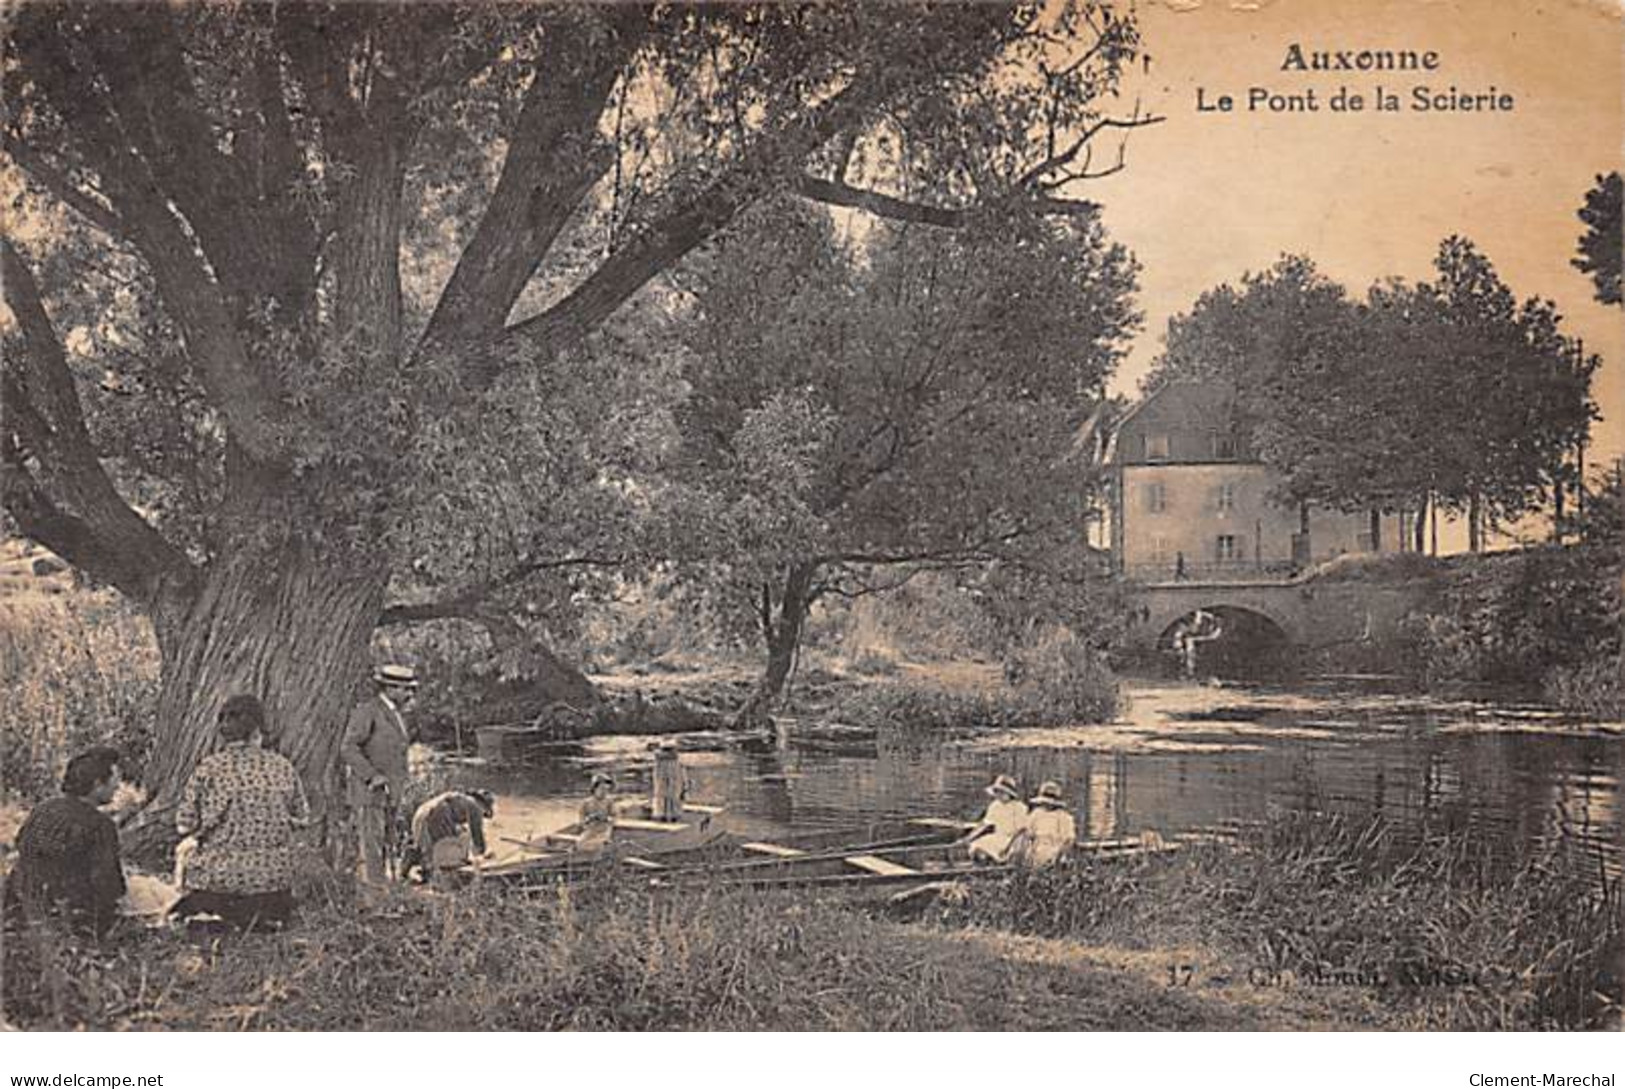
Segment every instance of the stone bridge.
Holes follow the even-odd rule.
[[[1295,577],[1211,580],[1198,579],[1132,583],[1131,599],[1135,607],[1128,632],[1129,645],[1148,650],[1169,647],[1176,624],[1200,608],[1223,617],[1238,613],[1266,621],[1292,646],[1310,650],[1390,635],[1403,617],[1420,607],[1432,584],[1423,577],[1396,581],[1319,576],[1312,573]]]

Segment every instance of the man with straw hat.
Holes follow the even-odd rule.
[[[1028,817],[1027,807],[1020,801],[1018,784],[1014,778],[1000,773],[984,791],[991,799],[978,825],[958,842],[967,845],[973,860],[1001,863],[1006,860],[1013,840],[1025,825]]]
[[[396,810],[407,782],[410,739],[400,711],[409,706],[419,684],[412,667],[392,664],[378,667],[373,674],[375,692],[351,711],[339,751],[349,773],[348,802],[360,845],[363,879],[376,885],[386,880],[386,860],[398,857],[399,816]]]
[[[1046,781],[1030,801],[1030,809],[1025,825],[1017,836],[1011,850],[1011,858],[1025,867],[1036,869],[1053,865],[1071,852],[1077,841],[1077,828],[1073,815],[1066,809],[1061,785],[1054,781]]]

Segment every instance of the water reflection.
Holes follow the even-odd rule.
[[[1239,689],[1145,688],[1133,690],[1123,720],[1106,726],[961,737],[791,727],[772,740],[696,735],[683,741],[693,799],[727,806],[727,825],[755,836],[789,828],[832,828],[907,816],[974,816],[984,803],[982,789],[996,773],[1014,774],[1029,792],[1045,779],[1059,779],[1090,837],[1111,838],[1154,830],[1164,835],[1261,819],[1273,809],[1334,811],[1358,817],[1381,813],[1401,827],[1440,826],[1466,830],[1485,844],[1518,852],[1539,852],[1566,831],[1595,847],[1614,869],[1622,854],[1617,780],[1625,738],[1614,729],[1567,726],[1544,712],[1477,702],[1428,700],[1362,688]],[[518,838],[571,821],[593,767],[611,767],[627,794],[647,790],[649,755],[642,739],[611,738],[539,753],[525,764],[459,768],[461,781],[490,785],[502,795],[498,823]]]

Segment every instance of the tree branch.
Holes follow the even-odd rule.
[[[776,188],[793,188],[807,158],[831,139],[904,90],[934,74],[940,53],[954,48],[949,35],[924,35],[938,50],[909,56],[905,62],[894,56],[872,58],[873,71],[856,71],[845,88],[788,119],[778,131],[761,134],[736,162],[691,199],[617,250],[567,296],[539,315],[510,326],[492,342],[472,354],[467,385],[475,391],[486,389],[501,373],[523,361],[551,355],[582,340],[644,284],[710,238],[748,206]]]
[[[48,192],[95,227],[116,238],[122,237],[124,226],[116,212],[111,207],[76,185],[68,175],[48,162],[38,150],[9,132],[4,139],[3,149],[23,170]]]
[[[1026,189],[1040,183],[1046,174],[1071,164],[1079,154],[1087,151],[1093,138],[1105,129],[1134,129],[1160,123],[1166,119],[1159,115],[1140,116],[1138,102],[1130,118],[1103,117],[1086,126],[1077,138],[1063,150],[1050,156],[1023,174],[1017,183],[1019,188]]]
[[[424,602],[391,604],[385,607],[378,620],[379,627],[443,619],[466,618],[480,613],[480,608],[494,594],[519,584],[539,572],[572,568],[608,568],[621,566],[627,561],[625,556],[583,556],[524,562],[493,578],[465,585],[440,598]]]
[[[906,200],[876,191],[856,187],[844,182],[820,178],[804,173],[796,179],[795,189],[803,197],[826,204],[862,210],[879,217],[950,229],[962,227],[966,219],[967,209],[939,207]]]
[[[47,545],[87,573],[110,582],[135,600],[152,604],[165,586],[190,580],[191,563],[121,498],[99,461],[88,434],[66,356],[41,303],[35,278],[8,240],[0,239],[0,280],[6,304],[16,320],[15,339],[0,368],[0,403],[3,407],[5,505],[25,533]]]
[[[14,57],[21,76],[31,79],[68,127],[77,156],[95,173],[119,220],[125,238],[138,250],[152,272],[167,313],[178,323],[186,339],[186,349],[212,402],[225,419],[238,446],[260,462],[276,461],[280,453],[279,402],[265,376],[255,369],[238,334],[230,304],[171,205],[171,196],[146,156],[137,151],[98,79],[80,64],[78,44],[62,21],[66,10],[36,9],[37,26],[27,48]]]
[[[619,74],[642,43],[641,10],[628,6],[608,9],[604,21],[586,16],[587,9],[573,9],[549,29],[558,40],[527,90],[519,116],[507,138],[507,155],[492,198],[440,297],[423,337],[424,345],[450,349],[458,339],[488,337],[500,331],[513,306],[582,199],[610,165],[610,154],[595,129]]]

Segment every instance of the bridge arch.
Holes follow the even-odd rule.
[[[1276,675],[1290,666],[1295,644],[1285,625],[1264,611],[1255,607],[1213,602],[1200,606],[1194,606],[1179,615],[1168,618],[1156,632],[1151,647],[1161,655],[1168,655],[1171,663],[1180,659],[1176,636],[1196,617],[1198,610],[1217,620],[1214,637],[1194,647],[1194,667],[1200,675],[1234,678],[1261,678]]]
[[[1218,618],[1221,635],[1239,631],[1256,632],[1275,642],[1288,643],[1292,640],[1284,625],[1266,612],[1250,607],[1216,603],[1194,607],[1168,621],[1156,636],[1155,645],[1158,649],[1172,649],[1175,634],[1196,615],[1198,609]]]
[[[1290,608],[1290,601],[1267,600],[1263,594],[1228,593],[1218,590],[1205,593],[1181,588],[1173,591],[1154,590],[1143,595],[1138,635],[1150,647],[1167,647],[1175,625],[1201,608],[1222,618],[1227,614],[1243,618],[1255,617],[1277,630],[1288,643],[1303,644],[1304,634],[1298,610]]]

